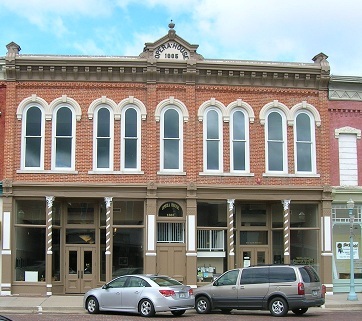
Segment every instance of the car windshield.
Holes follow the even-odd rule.
[[[174,279],[168,277],[158,276],[154,276],[149,278],[160,286],[168,286],[181,285],[183,284]]]

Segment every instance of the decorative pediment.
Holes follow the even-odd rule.
[[[185,61],[190,59],[197,60],[203,60],[203,57],[196,52],[198,45],[193,45],[189,43],[182,38],[177,35],[174,29],[175,24],[171,21],[169,25],[169,29],[168,34],[153,43],[146,43],[144,50],[138,57],[143,58],[154,60],[177,61]]]

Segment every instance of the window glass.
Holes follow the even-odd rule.
[[[178,281],[172,278],[168,277],[157,276],[153,277],[152,276],[149,278],[160,286],[169,286],[180,285],[182,284]]]
[[[133,276],[130,276],[127,283],[127,287],[150,287],[150,286],[146,281],[141,278]]]
[[[47,224],[46,223],[46,214],[45,201],[18,200],[16,203],[17,210],[16,214],[16,223],[19,224],[43,225]]]
[[[46,237],[45,228],[25,227],[17,226],[15,229],[15,277],[16,281],[34,282],[45,281],[45,249]]]
[[[302,276],[303,281],[307,283],[320,282],[320,279],[316,271],[310,266],[303,266],[305,267],[300,267],[299,270]]]
[[[219,162],[220,150],[220,145],[219,122],[219,117],[218,113],[214,110],[207,111],[206,122],[206,151],[207,149],[206,155],[207,159],[206,170],[219,170],[220,166]]]
[[[113,201],[113,225],[143,225],[144,221],[144,201]]]
[[[291,228],[296,227],[316,227],[318,226],[317,222],[318,216],[318,206],[315,204],[297,204],[292,202],[290,206],[290,224]]]
[[[268,116],[267,128],[268,138],[268,171],[283,171],[284,146],[283,135],[283,125],[282,116],[277,112],[271,112]]]
[[[143,274],[143,260],[144,256],[143,247],[143,235],[144,233],[142,228],[113,228],[113,249],[112,256],[113,260],[112,265],[113,269],[112,272],[112,276],[114,277],[127,274]]]
[[[227,227],[227,214],[228,216],[227,206],[226,202],[219,203],[213,202],[197,202],[197,227]]]
[[[114,280],[113,280],[107,284],[109,286],[107,287],[114,288],[120,288],[124,287],[128,278],[129,277],[120,277],[118,278]]]
[[[289,267],[279,267],[277,268],[270,268],[270,283],[287,282],[292,282],[296,281],[296,275],[294,269]]]
[[[229,271],[224,274],[218,279],[217,280],[215,284],[218,286],[232,285],[236,285],[238,276],[239,274],[239,270],[233,270]]]
[[[241,207],[241,226],[266,226],[267,220],[266,209],[266,205],[264,204],[242,204]]]
[[[137,168],[137,154],[138,134],[137,111],[133,108],[128,108],[125,113],[125,117],[124,126],[125,126],[124,133],[125,137],[124,138],[124,160],[125,158],[124,164],[125,168]]]
[[[60,229],[58,228],[53,228],[52,231],[52,280],[55,281],[60,281],[60,250],[61,246],[60,241]]]
[[[266,268],[258,268],[244,269],[243,268],[241,277],[240,284],[255,284],[268,283],[269,281],[268,277],[269,271],[269,267],[264,267]]]
[[[106,108],[99,108],[97,116],[97,138],[96,136],[97,144],[97,168],[110,168],[110,139],[111,141],[110,132],[110,111]]]
[[[69,244],[94,244],[96,243],[95,234],[95,230],[93,229],[67,229],[66,232],[66,243]]]
[[[296,121],[297,143],[296,141],[297,157],[297,171],[303,171],[312,172],[312,149],[311,128],[311,124],[309,116],[304,113],[302,113],[297,116]]]
[[[282,228],[283,226],[283,218],[284,212],[283,205],[279,202],[271,205],[271,209],[272,227],[275,228]]]
[[[296,264],[311,265],[317,269],[318,267],[319,250],[320,244],[315,241],[319,239],[319,230],[309,230],[297,229],[295,230],[291,229],[290,234],[291,235],[290,242],[290,251],[291,263]]]
[[[73,136],[72,129],[72,113],[70,109],[66,107],[62,107],[57,111],[56,124],[56,135],[55,140],[56,140],[55,144],[56,154],[55,167],[71,167],[72,163],[72,134]]]
[[[233,114],[232,129],[233,159],[233,170],[244,170],[246,169],[245,165],[246,159],[245,160],[246,154],[246,147],[245,124],[245,117],[244,113],[240,111],[237,111]]]
[[[164,113],[163,132],[163,140],[164,138],[163,145],[163,154],[164,159],[163,164],[164,169],[179,169],[180,165],[180,134],[179,113],[174,109],[169,109]]]
[[[70,224],[94,224],[94,204],[85,202],[80,203],[76,202],[68,202],[67,207],[67,223]]]
[[[26,116],[26,123],[25,146],[26,144],[25,151],[25,167],[40,167],[41,163],[41,152],[42,130],[42,115],[41,110],[37,107],[32,107],[27,110]]]
[[[240,234],[240,245],[267,245],[268,243],[268,232],[266,231],[241,231]]]

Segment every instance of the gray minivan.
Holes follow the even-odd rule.
[[[319,307],[325,303],[325,286],[321,284],[320,278],[314,268],[308,265],[260,265],[230,270],[221,275],[218,279],[208,285],[202,286],[194,290],[195,300],[195,308],[197,312],[202,314],[209,313],[213,310],[218,309],[225,313],[229,313],[232,309],[245,310],[269,310],[273,316],[285,316],[289,310],[298,315],[302,315],[307,311],[309,307]]]

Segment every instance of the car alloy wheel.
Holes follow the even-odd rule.
[[[86,307],[87,311],[91,314],[95,314],[99,312],[99,304],[96,298],[94,297],[89,297],[86,302],[87,302]]]
[[[155,312],[154,307],[151,301],[147,299],[145,299],[141,301],[139,305],[139,312],[141,315],[142,316],[147,317],[151,317],[155,315]]]
[[[287,302],[283,298],[279,297],[274,297],[270,302],[269,308],[270,312],[273,316],[284,316],[287,314],[288,310]]]
[[[196,311],[200,314],[205,314],[210,313],[211,309],[211,305],[209,299],[203,296],[202,296],[196,299]]]

